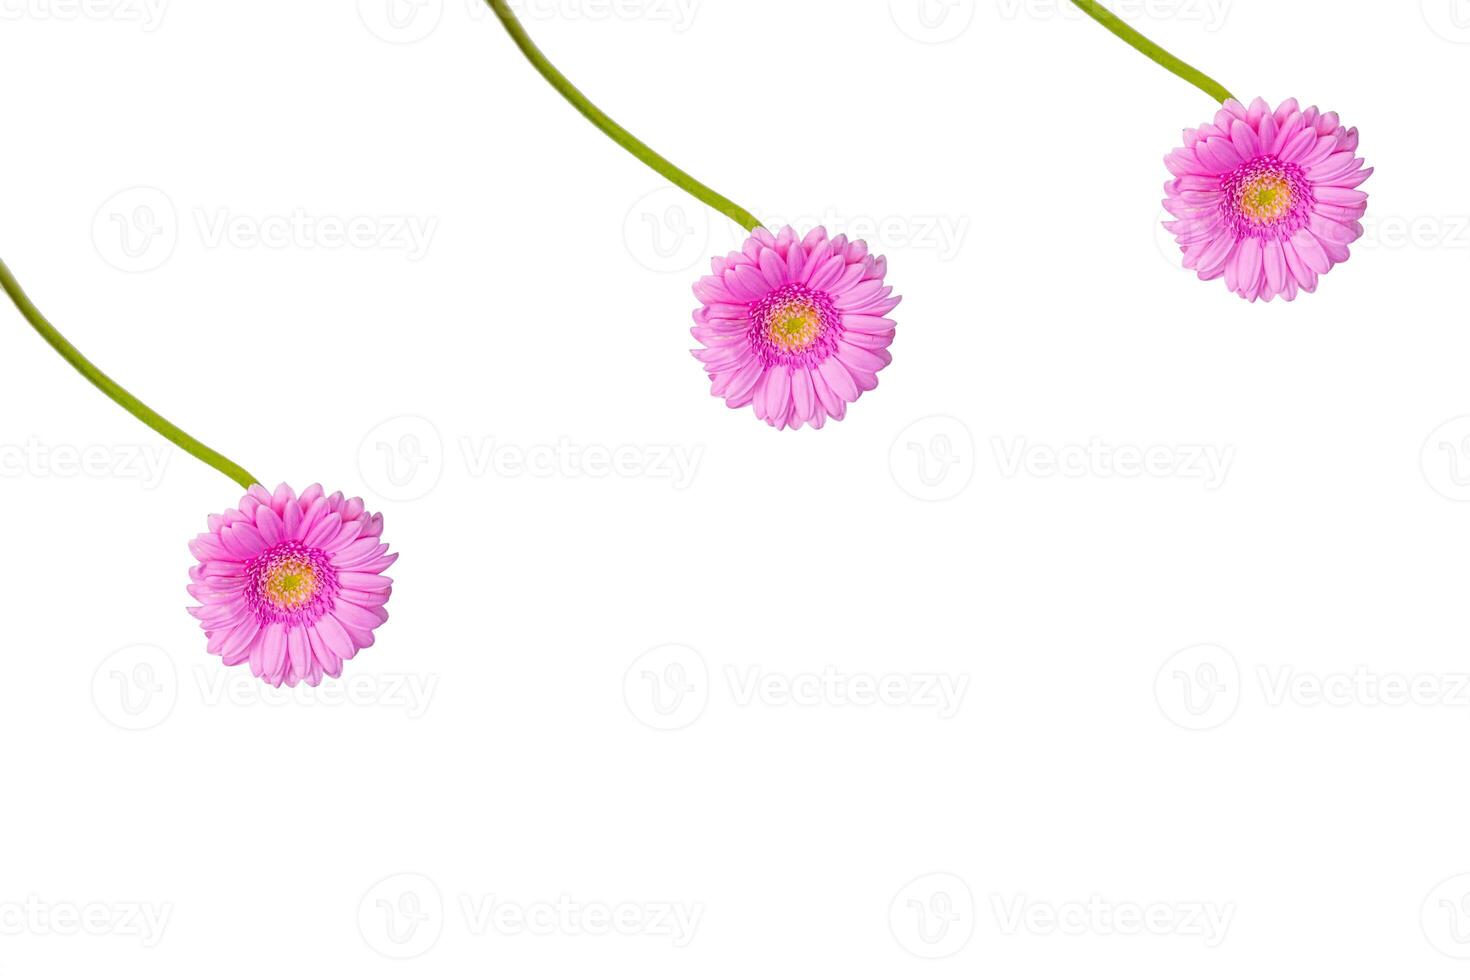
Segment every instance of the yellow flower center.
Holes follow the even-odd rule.
[[[269,573],[263,589],[264,593],[277,608],[287,611],[296,611],[310,604],[317,596],[319,589],[318,572],[308,563],[294,559],[286,559],[279,562]]]
[[[1293,199],[1290,185],[1282,176],[1271,173],[1264,173],[1247,182],[1240,191],[1240,209],[1251,222],[1257,225],[1269,224],[1285,217],[1291,210]]]
[[[821,333],[822,323],[820,311],[811,303],[803,300],[792,299],[773,310],[770,318],[769,337],[772,344],[785,353],[799,353],[811,347]]]

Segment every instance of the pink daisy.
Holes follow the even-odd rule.
[[[706,347],[693,352],[710,376],[713,394],[735,409],[752,405],[757,416],[778,429],[822,428],[827,419],[843,420],[848,405],[877,386],[877,374],[892,361],[888,349],[895,336],[896,322],[885,318],[901,301],[885,283],[887,259],[870,255],[866,243],[839,236],[829,239],[825,228],[816,228],[801,241],[789,226],[774,236],[764,228],[756,228],[741,251],[712,261],[713,273],[694,285],[695,296],[705,305],[694,314],[693,336]]]
[[[1356,155],[1359,131],[1343,127],[1336,113],[1302,108],[1291,98],[1273,112],[1264,100],[1256,99],[1249,108],[1231,98],[1211,122],[1184,134],[1185,145],[1166,157],[1166,165],[1176,179],[1166,185],[1165,209],[1178,220],[1165,222],[1184,252],[1184,267],[1195,270],[1202,281],[1223,277],[1229,289],[1247,300],[1295,299],[1299,290],[1314,292],[1320,276],[1350,257],[1349,245],[1362,236],[1368,194],[1357,189],[1372,173]]]
[[[374,643],[374,631],[389,618],[384,608],[393,582],[381,574],[397,559],[380,540],[383,516],[367,513],[362,499],[345,499],[340,492],[327,497],[317,484],[298,496],[284,483],[272,494],[259,485],[252,486],[237,508],[208,518],[209,531],[191,541],[190,550],[200,564],[191,569],[189,593],[203,605],[189,611],[199,619],[208,639],[207,652],[220,656],[227,667],[248,662],[254,675],[273,685],[319,684],[324,676],[339,677],[344,662]]]

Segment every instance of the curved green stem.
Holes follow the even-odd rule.
[[[643,143],[590,102],[545,56],[533,42],[505,0],[486,0],[520,50],[541,75],[570,103],[584,116],[614,141],[652,169],[702,202],[729,217],[747,230],[754,230],[762,223],[749,212],[697,180]]]
[[[101,371],[86,358],[44,317],[26,295],[8,267],[0,259],[0,286],[33,327],[56,352],[84,377],[125,410],[181,449],[227,476],[247,489],[259,482],[240,466],[196,440],[151,409]]]
[[[1230,92],[1218,82],[1158,46],[1094,0],[1071,0],[1080,9],[1114,34],[1155,62],[1204,91],[1222,103],[1233,98]]]

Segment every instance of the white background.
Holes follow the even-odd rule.
[[[1339,110],[1375,167],[1367,238],[1313,297],[1255,308],[1184,271],[1158,223],[1166,153],[1214,107],[1069,9],[1034,0],[889,0],[543,0],[527,26],[572,78],[631,129],[760,215],[867,234],[905,296],[893,366],[838,426],[783,435],[711,398],[687,336],[696,266],[738,241],[731,224],[678,195],[586,125],[533,74],[477,0],[422,0],[391,21],[384,3],[0,0],[0,84],[6,94],[0,253],[62,330],[140,396],[267,479],[359,492],[386,514],[399,584],[379,643],[321,691],[278,695],[218,666],[185,608],[186,541],[239,495],[221,476],[164,445],[76,378],[12,313],[0,314],[0,586],[8,640],[0,696],[0,975],[11,976],[682,977],[1461,976],[1470,947],[1467,787],[1470,384],[1463,300],[1470,231],[1463,110],[1470,26],[1465,0],[1134,0],[1130,19],[1243,94]],[[604,475],[598,456],[622,449],[623,472]]]

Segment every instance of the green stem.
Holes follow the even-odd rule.
[[[1174,56],[1141,34],[1094,0],[1071,0],[1081,10],[1128,44],[1168,70],[1199,88],[1222,103],[1233,98],[1230,92],[1218,82]]]
[[[217,470],[247,489],[259,482],[240,466],[196,440],[151,409],[101,371],[80,353],[40,312],[26,295],[8,267],[0,259],[0,286],[33,327],[60,356],[84,377],[125,410],[186,452]]]
[[[729,217],[747,230],[753,230],[761,225],[760,221],[747,211],[699,181],[644,144],[594,105],[555,67],[535,45],[505,0],[486,0],[520,50],[541,75],[570,103],[584,116],[614,141],[655,171],[702,202]]]

